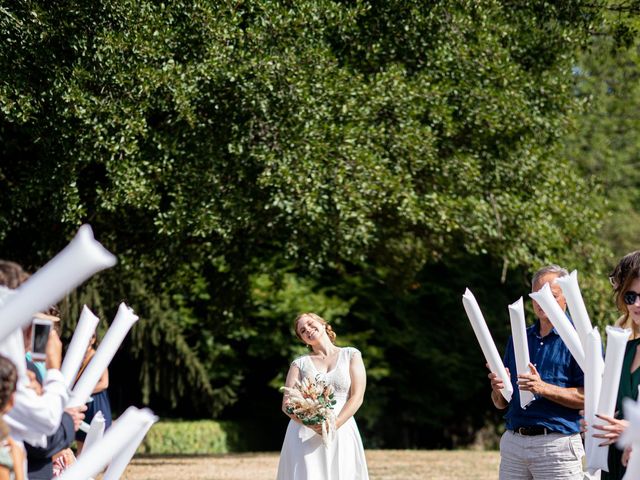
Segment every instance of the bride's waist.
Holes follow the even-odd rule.
[[[346,403],[348,399],[348,397],[347,396],[343,396],[339,397],[338,396],[334,396],[335,401],[336,399],[336,403],[333,408],[333,409],[336,414],[337,415],[342,409]]]

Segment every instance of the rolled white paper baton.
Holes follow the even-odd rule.
[[[128,332],[139,317],[134,314],[132,310],[123,303],[121,303],[115,318],[113,322],[99,346],[94,356],[89,363],[72,391],[66,407],[74,407],[84,405],[90,396],[104,371],[108,366]]]
[[[74,380],[81,366],[83,359],[92,336],[95,331],[99,321],[98,317],[94,315],[88,307],[84,304],[80,317],[61,367],[61,372],[67,387],[71,387]]]
[[[576,330],[581,341],[582,346],[586,349],[587,335],[591,332],[592,328],[591,322],[580,290],[577,278],[577,271],[575,270],[566,276],[557,278],[556,281],[562,289],[568,305]]]
[[[102,471],[107,464],[129,445],[132,440],[138,436],[140,431],[146,428],[151,419],[155,418],[152,412],[147,409],[138,409],[130,406],[104,434],[103,438],[81,454],[77,462],[63,472],[59,479],[64,480],[86,480]]]
[[[504,388],[500,390],[501,394],[510,403],[513,392],[513,387],[500,356],[498,352],[487,325],[477,302],[471,291],[467,288],[462,298],[464,307],[480,346],[491,371],[504,381]]]
[[[587,424],[587,433],[585,437],[585,451],[587,462],[587,466],[591,464],[592,468],[587,467],[590,474],[595,474],[600,468],[595,468],[597,459],[593,457],[601,441],[591,435],[596,432],[591,430],[596,420],[597,407],[600,396],[604,366],[602,355],[602,341],[599,332],[597,328],[593,328],[591,332],[587,335],[585,357],[586,355],[586,370],[584,374],[584,417]]]
[[[65,248],[17,289],[15,294],[0,308],[0,341],[16,329],[22,327],[30,322],[34,313],[45,310],[62,298],[65,294],[99,271],[112,266],[116,264],[116,258],[94,239],[90,225],[82,225],[74,238]]]
[[[603,415],[614,417],[622,366],[624,359],[624,355],[628,338],[631,333],[631,329],[623,329],[616,327],[606,326],[607,338],[607,342],[602,383],[598,404],[597,413]],[[607,461],[609,445],[605,446],[599,446],[594,448],[591,458],[587,458],[587,468],[590,472],[600,469],[608,472],[608,465]],[[594,425],[604,425],[607,423],[595,417]],[[598,431],[593,428],[588,428],[592,435]]]
[[[585,371],[585,354],[578,334],[568,318],[552,294],[549,283],[546,283],[539,291],[528,294],[532,299],[537,302],[542,309],[546,314],[574,358],[582,370]]]
[[[102,479],[103,480],[116,480],[120,479],[126,468],[135,454],[139,445],[140,445],[147,433],[152,426],[158,419],[158,417],[153,416],[153,418],[149,418],[145,426],[141,428],[137,435],[132,438],[127,444],[113,459],[110,463]]]
[[[98,411],[94,416],[92,420],[84,442],[82,451],[80,454],[80,456],[86,451],[90,449],[93,445],[102,439],[104,434],[105,428],[105,420],[103,415],[101,411]]]
[[[523,304],[523,300],[522,297],[508,307],[510,318],[514,350],[517,370],[517,374],[529,374],[530,370],[529,366],[530,360]],[[532,392],[524,390],[519,391],[521,409],[525,409],[535,398]]]

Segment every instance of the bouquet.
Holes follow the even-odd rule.
[[[335,435],[335,415],[333,411],[335,403],[333,386],[317,378],[317,376],[315,382],[306,376],[301,382],[297,382],[293,387],[281,387],[287,397],[285,409],[288,414],[292,415],[301,420],[304,425],[322,425],[322,437],[325,447],[329,446]]]

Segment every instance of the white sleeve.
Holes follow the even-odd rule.
[[[68,398],[68,393],[61,374],[58,370],[48,370],[45,379],[42,396],[37,395],[35,391],[28,387],[29,381],[26,372],[26,367],[23,336],[21,329],[17,329],[0,342],[0,353],[10,359],[16,367],[18,375],[13,408],[2,417],[9,427],[13,438],[19,442],[25,441],[34,446],[46,447],[46,436],[53,434],[60,425],[64,406]],[[12,291],[0,286],[0,305]]]
[[[300,370],[302,370],[302,365],[303,357],[298,357],[292,361],[291,366],[295,366],[296,367]]]
[[[16,329],[0,343],[0,354],[8,358],[13,363],[16,368],[18,377],[18,382],[28,382],[24,345],[24,339],[21,329]]]
[[[43,389],[43,395],[39,396],[36,392],[20,381],[16,391],[14,407],[3,416],[9,426],[13,437],[19,439],[24,440],[35,446],[33,439],[38,443],[42,436],[52,435],[59,427],[65,404],[68,399],[68,393],[60,370],[49,369],[46,374]]]
[[[357,349],[353,347],[347,347],[349,355],[349,359],[352,360],[354,356],[361,355],[361,352]]]

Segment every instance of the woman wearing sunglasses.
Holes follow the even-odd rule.
[[[623,452],[614,444],[628,423],[622,417],[622,400],[627,397],[637,401],[640,382],[640,250],[628,254],[622,258],[611,274],[609,278],[614,290],[614,295],[617,306],[622,315],[615,324],[620,327],[632,329],[632,333],[627,344],[621,374],[616,409],[616,418],[600,415],[599,417],[608,422],[608,425],[594,425],[594,429],[598,429],[602,432],[593,436],[604,439],[602,445],[610,445],[609,450],[608,462],[609,472],[602,472],[601,480],[620,480],[624,475],[629,452]]]

